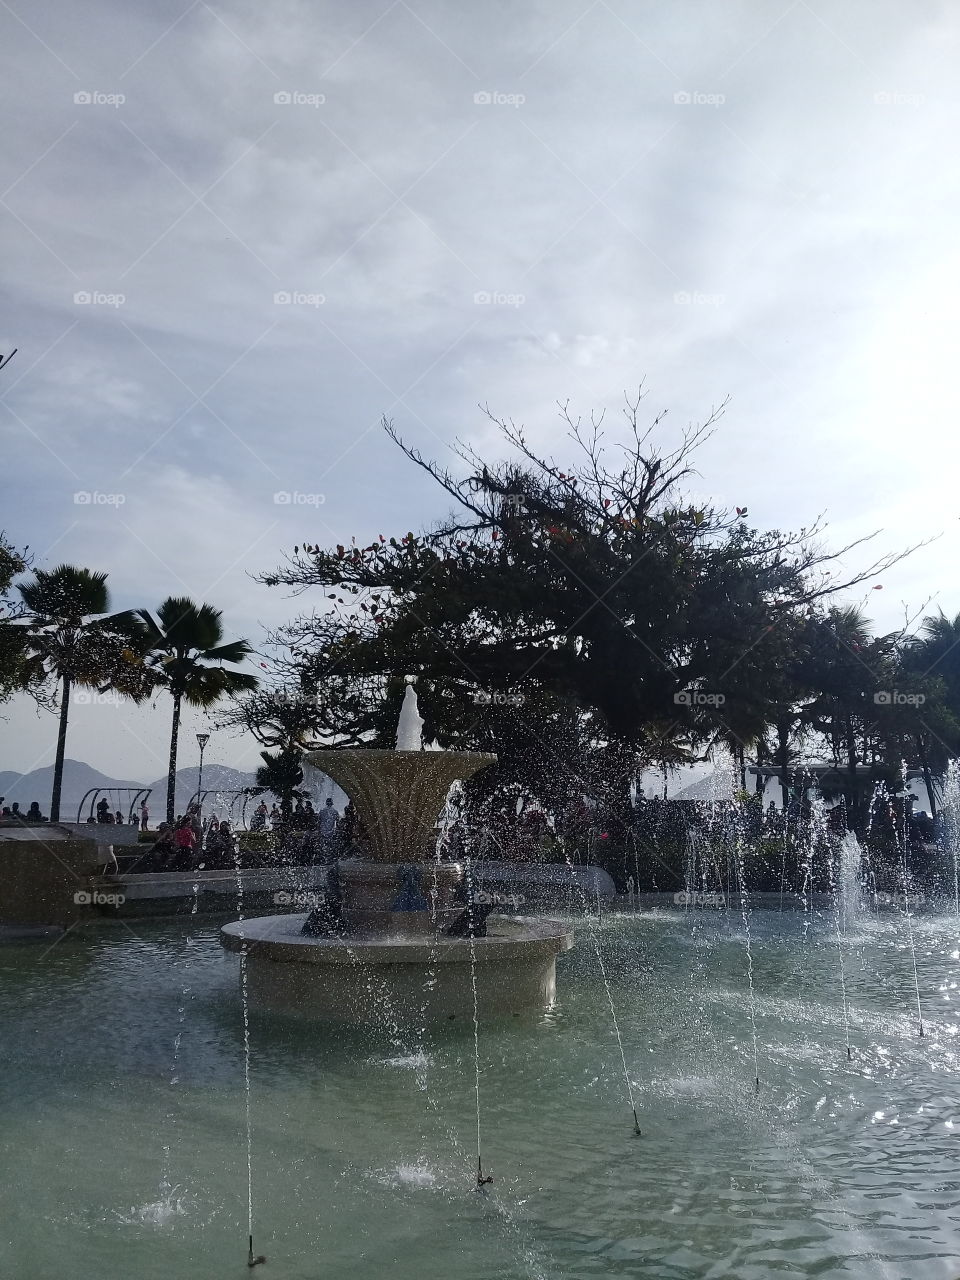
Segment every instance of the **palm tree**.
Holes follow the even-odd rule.
[[[102,692],[112,687],[137,701],[149,691],[151,678],[143,668],[138,649],[136,620],[129,610],[109,616],[110,601],[105,574],[63,564],[50,571],[36,570],[33,580],[17,587],[28,613],[24,623],[26,643],[35,661],[60,683],[59,725],[50,810],[50,821],[59,821],[65,748],[71,693],[73,686],[96,687]]]
[[[904,648],[905,674],[909,677],[911,692],[924,694],[924,701],[911,717],[915,750],[930,802],[931,817],[937,817],[937,783],[933,774],[942,774],[950,758],[956,754],[960,737],[960,615],[950,619],[940,610],[937,614],[924,617],[919,636],[908,638]]]
[[[257,786],[269,790],[280,800],[281,812],[284,821],[289,821],[292,813],[294,800],[302,798],[305,793],[298,790],[303,782],[302,753],[295,745],[272,752],[265,750],[260,753],[264,764],[257,768],[256,775]]]
[[[166,811],[166,821],[173,822],[175,815],[175,793],[179,729],[182,703],[202,708],[211,707],[224,696],[256,689],[257,677],[223,667],[223,663],[237,664],[253,652],[246,639],[224,643],[220,612],[207,604],[198,604],[188,598],[169,597],[161,604],[154,615],[146,610],[137,611],[151,656],[149,661],[158,683],[165,685],[173,699],[173,716],[170,743]]]

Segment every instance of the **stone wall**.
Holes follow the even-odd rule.
[[[0,832],[0,925],[55,925],[67,927],[91,911],[90,906],[82,898],[89,894],[90,877],[102,866],[103,858],[93,841],[70,838],[56,826],[12,832],[8,829]]]

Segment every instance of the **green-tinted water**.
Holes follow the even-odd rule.
[[[953,1280],[960,1275],[959,922],[920,918],[914,924],[927,1035],[917,1037],[912,965],[902,921],[869,921],[844,945],[854,1063],[846,1063],[836,944],[829,914],[804,933],[803,917],[759,912],[753,926],[761,1094],[755,1097],[745,958],[738,918],[696,913],[607,918],[600,934],[645,1136],[634,1138],[618,1050],[588,928],[558,967],[559,1007],[549,1015],[481,1028],[484,1165],[497,1179],[486,1195],[476,1193],[473,1031],[453,1026],[422,1038],[252,1020],[253,1158],[256,1244],[269,1263],[252,1274],[284,1280],[381,1276],[404,1280],[632,1277],[763,1280],[773,1275]],[[236,957],[222,954],[213,926],[154,925],[69,936],[58,944],[0,948],[0,1274],[23,1280],[176,1280],[250,1275],[246,1265],[246,1169],[241,1018]]]

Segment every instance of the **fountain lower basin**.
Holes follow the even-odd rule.
[[[371,1023],[385,1020],[403,1023],[473,1018],[475,976],[477,1013],[482,1017],[549,1008],[555,1000],[557,955],[573,947],[573,929],[555,920],[489,916],[485,938],[423,937],[354,934],[344,937],[318,938],[301,934],[307,914],[284,914],[231,922],[221,929],[220,941],[226,950],[245,953],[250,1006],[306,1018]]]

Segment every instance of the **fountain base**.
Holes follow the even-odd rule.
[[[306,914],[288,914],[232,922],[221,929],[221,943],[228,951],[245,951],[250,1007],[312,1019],[360,1023],[393,1022],[418,1024],[473,1017],[475,971],[477,1008],[481,1018],[543,1009],[555,1002],[556,956],[573,946],[573,930],[557,921],[490,916],[485,937],[475,939],[347,934],[343,937],[319,938],[302,935]]]

